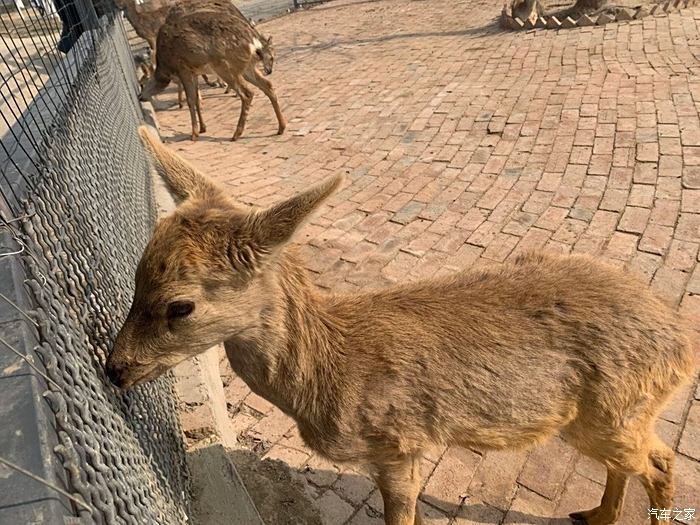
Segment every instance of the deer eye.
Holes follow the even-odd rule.
[[[194,308],[194,303],[190,301],[176,301],[168,304],[167,311],[167,317],[170,319],[182,318],[188,316],[193,312]]]

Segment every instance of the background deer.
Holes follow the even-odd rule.
[[[137,4],[135,0],[117,0],[117,6],[124,11],[127,19],[135,30],[136,34],[145,40],[150,50],[150,56],[140,53],[134,57],[137,66],[142,72],[140,83],[142,87],[149,78],[153,75],[156,56],[157,35],[172,8],[176,7],[184,12],[204,6],[210,0],[181,0],[177,2],[170,0],[163,2],[152,0],[145,3]],[[218,79],[210,81],[208,76],[214,72],[210,69],[201,75],[208,85],[214,87],[224,86]],[[174,79],[178,87],[178,105],[182,109],[183,89],[178,79]],[[254,23],[242,14],[232,2],[231,7],[240,18],[254,27]],[[226,94],[230,93],[230,88],[226,86]]]
[[[192,127],[192,140],[196,140],[200,132],[206,132],[206,127],[201,112],[196,75],[210,68],[231,87],[237,92],[241,100],[241,111],[237,127],[232,140],[236,140],[242,134],[253,95],[248,82],[260,88],[270,99],[278,121],[278,134],[282,134],[286,126],[273,86],[257,69],[257,63],[261,62],[266,75],[272,72],[274,60],[274,51],[270,37],[265,39],[241,14],[235,6],[225,0],[208,0],[190,11],[188,3],[180,4],[171,10],[164,24],[159,31],[157,40],[158,54],[155,74],[142,90],[141,99],[146,100],[164,89],[173,78],[179,78],[184,88],[190,112]]]
[[[655,435],[654,422],[662,406],[694,371],[695,359],[690,333],[676,313],[653,296],[646,287],[627,274],[583,256],[527,255],[495,268],[348,296],[322,295],[311,284],[289,241],[299,226],[342,182],[336,176],[268,209],[252,210],[233,205],[221,190],[142,128],[141,134],[180,207],[158,224],[138,266],[134,302],[107,362],[107,374],[122,389],[156,377],[170,367],[223,341],[232,369],[257,393],[293,417],[307,446],[333,461],[369,464],[383,497],[387,525],[422,523],[416,507],[420,483],[419,462],[423,451],[435,445],[496,449],[526,447],[560,432],[579,451],[602,462],[607,468],[607,482],[600,506],[571,516],[590,525],[611,524],[619,517],[629,476],[640,479],[654,508],[672,508],[674,453]]]
[[[136,34],[145,40],[152,51],[155,51],[157,35],[158,31],[164,22],[168,13],[173,6],[174,2],[158,3],[153,1],[142,4],[137,4],[135,0],[117,0],[116,3],[119,8],[124,10],[127,19],[133,27]]]

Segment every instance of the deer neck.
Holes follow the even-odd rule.
[[[339,403],[343,377],[341,373],[343,358],[344,322],[329,313],[324,297],[314,290],[306,272],[292,253],[284,252],[277,263],[279,267],[270,274],[271,284],[276,290],[276,298],[264,312],[262,326],[248,334],[225,341],[227,355],[234,371],[259,395],[265,398],[296,419],[300,424],[315,427],[322,421],[331,421]]]

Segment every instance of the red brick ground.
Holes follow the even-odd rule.
[[[347,292],[400,280],[429,277],[480,264],[497,264],[528,248],[591,253],[642,274],[658,293],[700,320],[700,119],[700,9],[624,24],[572,30],[504,33],[492,23],[501,8],[501,0],[384,0],[375,2],[337,2],[262,24],[263,31],[274,34],[279,57],[272,78],[290,123],[286,134],[277,138],[273,111],[261,92],[257,94],[243,140],[230,143],[240,103],[216,89],[206,90],[204,113],[210,130],[195,144],[188,141],[188,110],[167,109],[159,114],[163,131],[176,149],[231,190],[241,202],[267,205],[333,173],[346,173],[346,185],[297,237],[319,286]],[[431,524],[514,523],[566,523],[566,513],[598,504],[605,471],[556,439],[528,453],[487,453],[459,450],[436,453],[424,461],[423,507]],[[329,524],[381,524],[381,498],[368,478],[321,461],[302,445],[291,420],[250,392],[240,380],[225,372],[233,424],[242,442],[305,471],[310,490]],[[684,390],[664,413],[658,429],[677,452],[677,507],[700,507],[700,389],[695,385]],[[638,525],[646,522],[648,503],[638,482],[632,483],[622,523]],[[172,92],[159,100],[167,108],[175,100]]]

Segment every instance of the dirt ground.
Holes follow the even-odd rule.
[[[191,475],[193,503],[191,520],[194,525],[261,525],[260,518],[265,525],[322,525],[321,516],[310,495],[303,475],[281,461],[269,459],[261,460],[255,453],[245,450],[232,450],[219,445],[211,445],[191,450],[187,456]]]
[[[304,478],[295,470],[291,469],[282,461],[265,459],[261,461],[254,453],[242,450],[230,451],[230,456],[265,524],[270,525],[322,525],[321,517],[306,489],[307,485]]]

